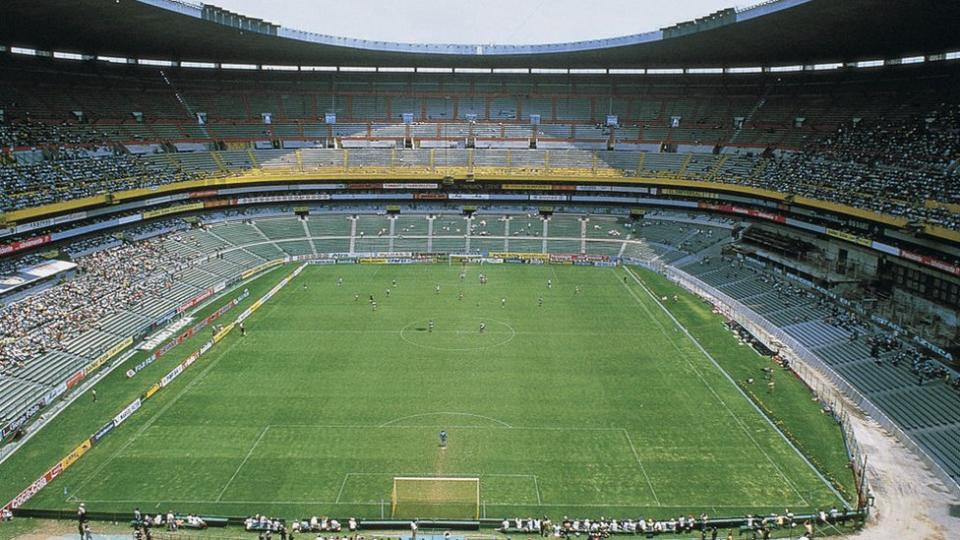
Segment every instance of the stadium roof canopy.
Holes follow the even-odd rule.
[[[773,0],[748,9],[728,9],[661,30],[607,39],[540,45],[480,45],[391,43],[315,34],[286,28],[209,5],[172,0],[5,0],[0,25],[0,45],[128,58],[154,58],[171,60],[282,65],[334,66],[526,68],[624,68],[719,67],[842,62],[937,54],[960,49],[960,2],[936,0]],[[596,8],[584,0],[584,10]],[[437,9],[448,9],[443,1]]]

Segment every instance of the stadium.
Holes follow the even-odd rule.
[[[960,32],[960,3],[928,0],[775,0],[713,11],[654,30],[613,37],[542,44],[398,42],[316,33],[213,5],[184,0],[6,0],[0,30],[0,538],[272,538],[476,540],[543,537],[960,539]]]

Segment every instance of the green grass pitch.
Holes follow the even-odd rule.
[[[736,342],[704,304],[688,294],[672,300],[677,290],[657,276],[642,272],[643,286],[623,269],[525,265],[467,266],[462,281],[458,265],[310,267],[247,321],[247,337],[234,333],[27,504],[36,508],[73,508],[79,500],[96,510],[164,509],[223,515],[263,513],[293,517],[316,515],[389,517],[394,476],[480,477],[481,514],[487,517],[526,515],[661,516],[705,512],[713,516],[820,508],[842,504],[827,484],[652,298],[669,293],[666,306],[736,380],[757,374],[766,361]],[[113,376],[104,382],[97,405],[83,400],[67,411],[60,433],[52,426],[0,470],[5,495],[28,482],[30,458],[46,468],[81,438],[65,436],[74,425],[98,425],[118,411],[110,397],[141,392],[194,347],[183,347],[133,380]],[[778,374],[778,387],[768,406],[781,410],[796,438],[843,485],[845,456],[838,428],[810,404],[809,395],[788,375]],[[469,506],[440,507],[430,517],[467,517]],[[286,267],[250,288],[257,295],[277,281]],[[439,447],[438,431],[450,433],[446,449]],[[480,271],[490,278],[485,286],[478,283]]]

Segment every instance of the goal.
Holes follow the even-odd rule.
[[[438,518],[461,519],[478,519],[480,512],[480,479],[473,477],[394,477],[391,498],[391,513],[393,517],[404,518]]]

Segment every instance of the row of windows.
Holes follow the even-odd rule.
[[[934,275],[894,263],[887,264],[886,274],[890,276],[891,280],[895,286],[902,288],[926,299],[937,303],[960,308],[960,283],[941,278]]]

